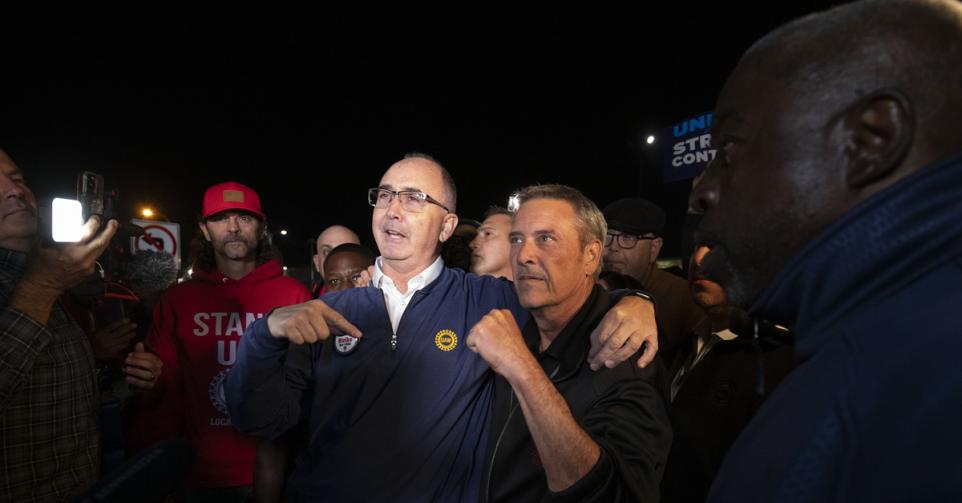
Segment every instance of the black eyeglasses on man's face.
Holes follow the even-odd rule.
[[[613,242],[617,242],[620,248],[625,249],[630,249],[637,245],[639,240],[652,240],[657,238],[657,236],[651,234],[641,235],[642,236],[620,233],[608,232],[605,237],[604,246],[607,247],[611,246]]]
[[[404,211],[413,212],[423,212],[428,202],[442,208],[450,214],[450,210],[440,202],[423,192],[414,190],[406,190],[396,191],[380,188],[371,188],[368,192],[368,200],[370,205],[376,208],[383,209],[388,207],[396,196],[399,200]]]

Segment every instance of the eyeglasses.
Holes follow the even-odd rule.
[[[613,242],[617,241],[618,245],[623,249],[630,249],[634,247],[639,240],[652,240],[658,237],[654,235],[649,235],[639,236],[628,234],[615,234],[610,232],[605,235],[604,246],[607,247],[611,246]]]
[[[421,191],[409,190],[395,191],[379,188],[371,188],[368,192],[368,201],[371,206],[383,209],[388,207],[395,197],[398,198],[404,210],[410,212],[423,212],[427,203],[431,203],[442,208],[450,214],[450,210],[440,202]]]

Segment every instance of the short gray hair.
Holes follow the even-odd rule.
[[[578,190],[568,186],[557,184],[545,184],[525,187],[516,193],[520,208],[525,202],[537,199],[553,199],[566,201],[573,207],[577,220],[576,224],[579,234],[580,243],[583,248],[591,241],[597,238],[603,245],[607,231],[607,225],[603,214],[594,202],[585,196]]]

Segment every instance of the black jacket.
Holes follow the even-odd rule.
[[[663,366],[657,360],[644,369],[638,369],[633,358],[614,368],[592,371],[586,361],[590,343],[588,336],[609,309],[608,294],[597,285],[587,301],[543,354],[538,352],[539,334],[533,319],[522,331],[526,342],[566,401],[576,421],[601,448],[601,456],[589,473],[574,485],[561,493],[549,492],[540,459],[515,396],[506,380],[499,375],[496,380],[493,413],[488,443],[487,464],[482,492],[482,501],[502,502],[561,501],[609,502],[622,501],[657,501],[660,481],[671,440],[671,430],[667,406],[667,376]]]
[[[674,436],[665,473],[661,484],[662,500],[667,503],[704,502],[713,479],[729,447],[766,398],[793,366],[792,346],[783,339],[759,339],[738,338],[730,341],[719,341],[689,372],[671,404],[671,417]],[[679,355],[674,369],[691,356],[694,344],[690,344]]]

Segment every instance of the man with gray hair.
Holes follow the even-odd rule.
[[[575,189],[560,185],[536,185],[519,192],[520,204],[510,230],[510,260],[519,301],[532,315],[522,330],[509,310],[496,308],[474,325],[468,335],[467,346],[481,356],[497,374],[491,433],[488,440],[486,479],[482,485],[483,501],[538,501],[563,492],[567,501],[658,501],[658,488],[671,439],[666,397],[667,381],[660,361],[641,370],[629,361],[594,373],[586,362],[591,345],[590,334],[611,305],[606,291],[595,282],[601,263],[607,224],[597,206]]]
[[[962,6],[957,1],[860,1],[790,22],[757,42],[741,59],[720,93],[715,110],[712,137],[719,152],[692,194],[692,206],[705,211],[695,240],[712,248],[701,263],[704,275],[724,286],[729,301],[794,330],[796,366],[765,403],[729,451],[710,491],[708,501],[962,501],[962,377],[958,360],[962,350],[962,217],[962,130],[957,124],[962,111]]]

